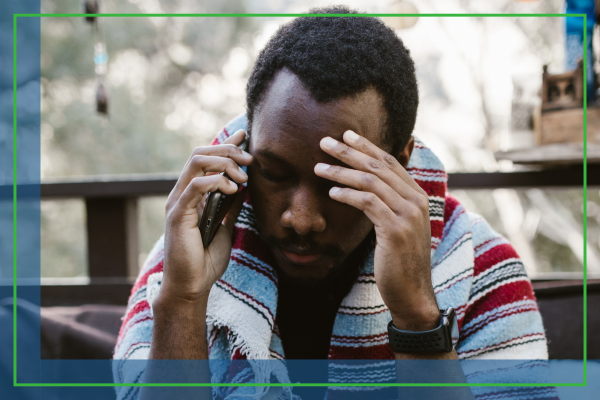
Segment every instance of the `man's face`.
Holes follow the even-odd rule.
[[[260,235],[267,244],[276,260],[279,272],[293,282],[316,284],[339,274],[347,257],[366,237],[374,226],[363,212],[353,207],[330,199],[328,192],[334,183],[315,175],[314,166],[320,162],[332,165],[346,165],[322,151],[319,143],[322,138],[329,136],[341,141],[344,131],[351,130],[368,139],[381,148],[388,150],[381,142],[386,115],[382,99],[373,88],[359,95],[326,103],[317,102],[295,74],[284,68],[277,73],[254,115],[250,148],[255,161],[249,168],[249,189]]]

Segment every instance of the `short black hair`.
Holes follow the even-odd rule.
[[[359,94],[373,86],[382,97],[387,115],[385,123],[384,141],[391,145],[391,154],[396,155],[406,146],[414,129],[418,104],[418,90],[414,64],[409,51],[398,36],[378,18],[370,17],[299,17],[280,27],[259,55],[255,63],[246,88],[248,129],[251,130],[254,114],[276,73],[285,67],[297,76],[317,101],[328,102]],[[344,6],[331,7],[311,9],[308,13],[333,14],[360,14]]]

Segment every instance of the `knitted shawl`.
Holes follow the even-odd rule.
[[[547,359],[547,345],[541,318],[530,282],[520,259],[508,241],[493,230],[483,218],[467,211],[454,197],[447,193],[447,175],[439,159],[421,142],[417,140],[407,170],[415,180],[429,195],[429,213],[431,224],[431,268],[433,287],[440,308],[455,307],[460,334],[456,350],[460,359],[497,359],[528,360],[518,364],[517,373],[503,377],[510,382],[528,382],[536,365],[531,360]],[[258,235],[250,197],[246,195],[244,205],[235,226],[231,256],[227,270],[211,289],[207,312],[207,336],[210,359],[249,360],[247,368],[210,367],[213,382],[289,382],[283,348],[277,327],[278,280],[268,250]],[[388,342],[387,326],[391,316],[379,293],[374,276],[372,251],[350,291],[343,300],[335,318],[328,356],[329,360],[380,360],[369,367],[381,368],[383,360],[394,360],[394,353]],[[148,358],[153,323],[152,304],[160,288],[163,266],[163,240],[162,236],[147,258],[133,287],[114,353],[113,371],[116,382],[138,382],[144,367],[124,368],[125,360]],[[213,391],[216,398],[260,398],[265,395],[270,398],[289,398],[293,396],[290,388],[222,387]],[[333,362],[329,372],[329,382],[384,382],[396,379],[395,375],[382,373],[373,374],[358,370],[348,370]],[[226,125],[211,144],[219,144],[235,131],[246,128],[247,119],[242,115]],[[480,398],[520,398],[519,389],[506,391],[504,397],[499,395],[498,388],[484,388],[475,394]],[[119,399],[136,398],[139,388],[117,388]],[[536,398],[554,398],[554,388],[536,388]],[[465,369],[468,382],[485,381],[480,371],[470,373]],[[337,388],[328,391],[327,398],[348,398]],[[274,360],[262,364],[257,360]]]

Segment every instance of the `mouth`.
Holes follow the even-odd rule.
[[[279,247],[279,250],[285,258],[289,261],[293,263],[300,264],[306,264],[314,262],[320,259],[324,255],[321,253],[317,253],[304,251],[297,249],[291,248],[287,248]]]

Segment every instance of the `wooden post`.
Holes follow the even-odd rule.
[[[138,231],[137,198],[117,197],[106,197],[102,198],[86,198],[88,249],[89,278],[104,277],[129,277],[137,275],[138,267]]]

